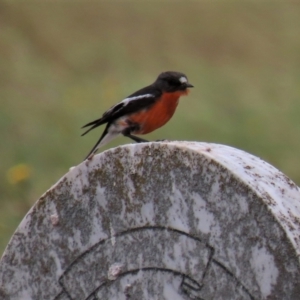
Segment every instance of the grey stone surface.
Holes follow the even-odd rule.
[[[0,265],[0,299],[48,299],[53,300],[110,299],[114,300],[129,299],[197,299],[208,300],[261,299],[300,300],[300,192],[298,187],[282,173],[262,160],[242,151],[223,145],[187,142],[169,142],[125,145],[99,154],[90,162],[84,162],[74,168],[42,196],[28,213],[14,234],[2,258]]]

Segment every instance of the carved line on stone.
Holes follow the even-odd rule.
[[[149,267],[147,268],[143,268],[127,271],[119,274],[118,279],[119,279],[126,276],[130,274],[135,274],[141,271],[151,271],[155,270],[156,271],[172,273],[176,275],[182,276],[182,281],[180,286],[186,285],[187,286],[191,289],[195,291],[200,291],[202,287],[198,282],[189,276],[181,272],[179,272],[175,270],[160,268],[153,268]],[[109,284],[113,285],[116,281],[117,280],[114,281],[106,280],[103,284],[95,289],[85,300],[90,300],[94,299],[91,297],[97,297],[95,294],[106,285]],[[191,285],[184,282],[185,277],[186,278],[191,281],[191,282],[197,286],[197,288]],[[182,289],[185,293],[187,292],[183,289]]]
[[[252,300],[256,300],[249,291],[237,278],[227,267],[213,258],[215,252],[213,247],[207,243],[203,242],[200,238],[193,236],[185,232],[172,228],[168,227],[154,226],[150,226],[146,227],[139,227],[126,230],[122,232],[116,233],[113,237],[121,237],[131,233],[150,230],[169,231],[185,236],[194,240],[201,243],[210,250],[207,264],[206,264],[200,281],[202,284],[212,263],[216,264],[224,270],[250,298]],[[71,270],[73,266],[86,256],[92,252],[99,246],[109,241],[112,237],[109,237],[100,241],[88,249],[76,258],[66,269],[59,278],[58,281],[62,288],[62,292],[53,299],[58,300],[63,293],[70,300],[74,300],[67,290],[64,284],[63,279]],[[179,271],[163,268],[151,268],[147,267],[145,268],[141,268],[118,273],[118,278],[128,275],[130,273],[135,273],[140,271],[151,270],[165,270],[169,272],[173,272],[174,274],[183,276],[183,281],[181,286],[185,285],[191,289],[195,290],[195,288],[184,282],[184,278],[186,278],[197,285],[200,291],[203,285],[188,275]],[[97,288],[90,293],[85,299],[89,299],[93,294],[95,297],[95,292],[102,288],[103,286],[107,284],[108,280],[107,278],[103,277],[103,280],[98,284]]]
[[[63,287],[62,286],[62,291],[57,295],[56,296],[53,300],[57,300],[64,299],[67,297],[69,300],[73,300],[70,296],[66,289]]]
[[[125,235],[133,232],[147,230],[147,229],[152,230],[167,230],[181,234],[198,241],[198,242],[205,243],[199,238],[191,235],[187,233],[174,228],[159,226],[146,226],[144,227],[138,227],[123,231],[115,234],[113,237],[117,237]],[[100,245],[110,239],[112,238],[110,237],[107,238],[102,240],[92,246],[84,252],[77,257],[67,268],[59,278],[59,282],[61,282],[61,279],[72,269],[73,265],[77,263],[82,258],[87,255]],[[214,252],[214,248],[207,243],[204,244],[210,249],[211,253],[212,252],[211,256],[212,258]],[[206,273],[208,268],[206,268],[204,272],[204,276]]]
[[[204,278],[205,278],[209,268],[213,259],[214,253],[215,253],[215,249],[211,246],[208,244],[206,244],[211,250],[208,262],[205,269],[203,273],[202,281],[203,283]]]
[[[199,242],[205,244],[206,247],[210,249],[210,255],[208,263],[205,268],[203,274],[202,281],[209,267],[209,262],[211,261],[211,257],[213,256],[214,249],[208,244],[203,242],[200,238],[192,236],[189,234],[185,232],[172,228],[168,227],[156,226],[148,226],[146,227],[142,227],[132,228],[115,234],[114,237],[118,237],[123,236],[127,234],[140,231],[151,230],[169,231],[177,233],[186,236]],[[62,281],[63,277],[67,275],[71,270],[73,266],[85,256],[94,251],[97,247],[111,239],[111,237],[110,237],[100,241],[84,252],[75,259],[67,268],[60,277],[58,281],[63,290],[67,295],[70,300],[74,300],[73,299],[65,287]],[[105,282],[105,278],[103,281]]]

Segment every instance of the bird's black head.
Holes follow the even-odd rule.
[[[166,92],[186,91],[188,88],[192,88],[194,86],[189,83],[186,75],[182,73],[178,72],[168,71],[169,72],[164,72],[160,74],[155,82],[155,85],[163,91]]]

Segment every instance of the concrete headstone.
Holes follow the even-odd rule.
[[[127,145],[106,151],[72,169],[54,186],[41,197],[28,213],[16,231],[8,245],[0,263],[0,299],[94,300],[99,299],[122,300],[160,299],[245,300],[261,299],[300,300],[300,190],[289,178],[264,161],[243,151],[221,145],[191,142],[165,142]]]

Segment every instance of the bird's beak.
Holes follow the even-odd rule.
[[[193,88],[194,86],[192,84],[188,83],[186,83],[186,87],[189,88]]]

